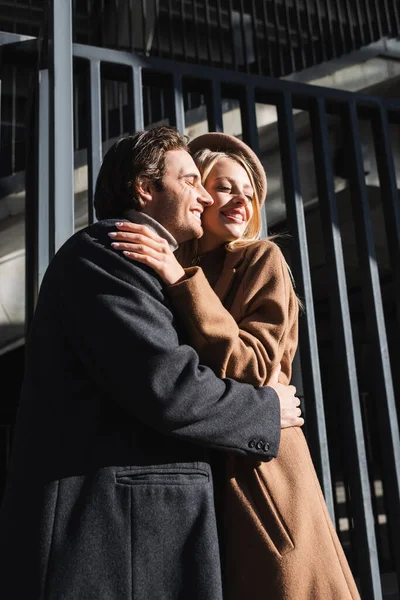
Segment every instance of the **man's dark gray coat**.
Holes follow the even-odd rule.
[[[0,521],[0,597],[6,600],[222,600],[221,573],[209,453],[211,449],[252,456],[265,460],[277,454],[280,431],[279,401],[274,391],[218,379],[211,370],[199,364],[196,352],[186,343],[159,278],[147,268],[131,262],[110,249],[108,234],[116,221],[102,221],[72,236],[56,255],[48,269],[42,285],[28,347],[26,372],[15,433],[14,451]]]

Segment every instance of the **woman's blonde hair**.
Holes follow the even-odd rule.
[[[228,243],[225,246],[228,251],[247,245],[259,239],[261,233],[262,223],[260,201],[255,183],[256,177],[252,168],[246,160],[245,156],[238,151],[214,151],[206,148],[196,152],[193,156],[194,161],[200,172],[202,184],[205,185],[207,179],[212,169],[219,160],[226,158],[234,161],[244,168],[248,176],[253,189],[253,199],[252,203],[253,209],[252,215],[241,238]],[[193,263],[198,255],[198,248],[199,240],[191,240],[181,245],[177,252],[177,259],[186,267]]]

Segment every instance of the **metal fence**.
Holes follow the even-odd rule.
[[[337,523],[340,536],[355,574],[359,579],[363,600],[382,599],[381,571],[400,571],[400,451],[398,418],[392,373],[395,353],[390,334],[399,331],[400,301],[400,211],[390,127],[400,123],[400,101],[293,83],[268,77],[87,45],[73,43],[69,2],[53,1],[49,51],[40,56],[40,47],[29,41],[6,45],[3,55],[11,66],[31,61],[33,100],[30,109],[30,145],[26,184],[27,264],[27,320],[31,318],[41,277],[53,253],[74,231],[74,151],[85,148],[88,170],[88,222],[93,220],[92,200],[94,185],[107,141],[117,132],[140,130],[160,117],[184,132],[185,110],[192,94],[200,94],[209,131],[224,130],[224,104],[231,102],[240,110],[243,139],[259,152],[259,132],[256,105],[273,106],[276,110],[287,228],[292,234],[290,257],[299,295],[307,307],[300,321],[300,368],[297,383],[304,396],[308,440],[330,512]],[[315,308],[308,239],[297,148],[295,109],[309,117],[329,291],[326,306],[329,316],[321,317]],[[331,117],[339,121],[344,138],[346,172],[360,272],[364,343],[369,358],[361,365],[352,317],[352,309],[342,244],[342,235],[334,181],[329,126]],[[359,124],[366,122],[371,124],[380,184],[380,193],[391,266],[390,280],[397,290],[395,310],[385,314],[364,170]],[[146,96],[156,89],[161,108],[157,118],[144,108]],[[320,341],[323,320],[329,320],[330,334],[327,350]],[[108,81],[114,81],[116,111],[110,110]],[[80,82],[78,98],[73,92],[72,78]],[[366,372],[369,377],[367,387],[359,388]],[[369,394],[367,411],[361,392]],[[267,228],[267,213],[264,214],[264,232]],[[379,520],[384,515],[385,527]]]
[[[225,0],[73,0],[74,42],[131,51],[146,56],[154,56],[258,74],[280,77],[348,53],[385,37],[397,37],[400,33],[400,8],[397,1],[355,0]],[[0,4],[0,30],[39,36],[43,22],[43,16],[50,3],[46,0],[3,0]]]

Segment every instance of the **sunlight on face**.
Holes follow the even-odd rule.
[[[214,204],[204,210],[202,222],[204,233],[200,241],[201,251],[205,252],[242,237],[253,214],[253,205],[254,191],[246,170],[234,160],[229,158],[221,158],[212,168],[205,183],[205,188],[214,200]]]

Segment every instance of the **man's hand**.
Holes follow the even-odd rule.
[[[292,385],[285,385],[278,382],[278,379],[281,368],[279,366],[274,373],[268,385],[274,389],[279,396],[281,408],[281,429],[296,426],[301,426],[304,424],[304,420],[301,416],[300,401],[295,395],[297,389]]]

